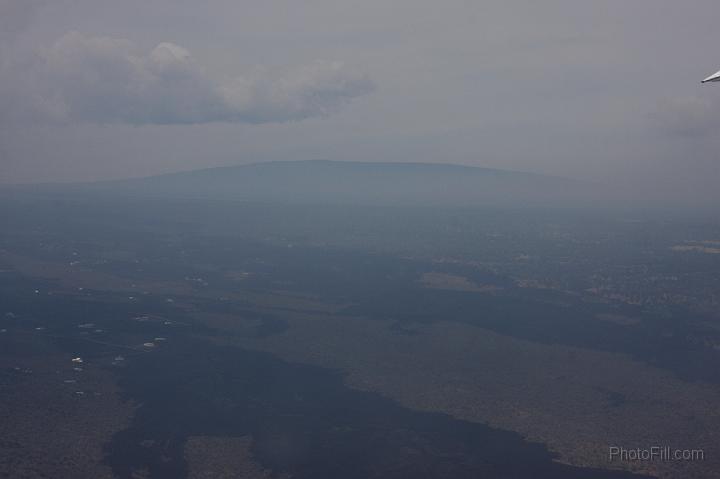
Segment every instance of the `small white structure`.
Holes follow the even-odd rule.
[[[82,358],[78,357],[77,357],[70,360],[74,363],[78,363],[79,364],[84,362]]]

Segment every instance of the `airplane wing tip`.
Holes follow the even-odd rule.
[[[720,70],[712,75],[707,77],[700,82],[703,83],[703,84],[709,82],[716,82],[720,81]]]

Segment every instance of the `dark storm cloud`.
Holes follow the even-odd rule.
[[[39,121],[146,124],[189,124],[215,122],[266,123],[294,121],[331,114],[355,97],[369,93],[375,87],[368,77],[351,72],[340,62],[316,62],[298,67],[276,71],[257,69],[243,76],[220,78],[209,74],[184,47],[165,41],[148,52],[139,51],[133,43],[125,39],[85,35],[78,32],[70,32],[58,39],[53,45],[38,52],[33,63],[24,71],[16,72],[14,85],[6,86],[5,95],[20,101],[23,107],[6,113]]]

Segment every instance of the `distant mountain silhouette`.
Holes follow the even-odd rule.
[[[593,184],[563,178],[485,168],[443,164],[413,163],[346,162],[340,161],[314,160],[258,163],[238,166],[213,168],[134,179],[95,183],[84,186],[92,189],[146,197],[227,199],[261,202],[328,203],[461,206],[532,206],[560,206],[585,200],[591,191],[599,189]]]

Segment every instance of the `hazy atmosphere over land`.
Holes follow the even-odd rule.
[[[720,479],[720,120],[720,57],[718,38],[719,0],[0,0],[0,479]]]
[[[157,0],[0,0],[0,182],[68,181],[143,176],[158,173],[260,161],[327,158],[337,160],[446,162],[574,177],[630,187],[644,193],[709,200],[719,181],[720,128],[714,114],[720,110],[720,86],[698,82],[720,67],[716,35],[720,5],[712,1],[681,2],[662,0],[583,2],[567,1],[344,1],[242,1],[212,0],[205,2]]]

